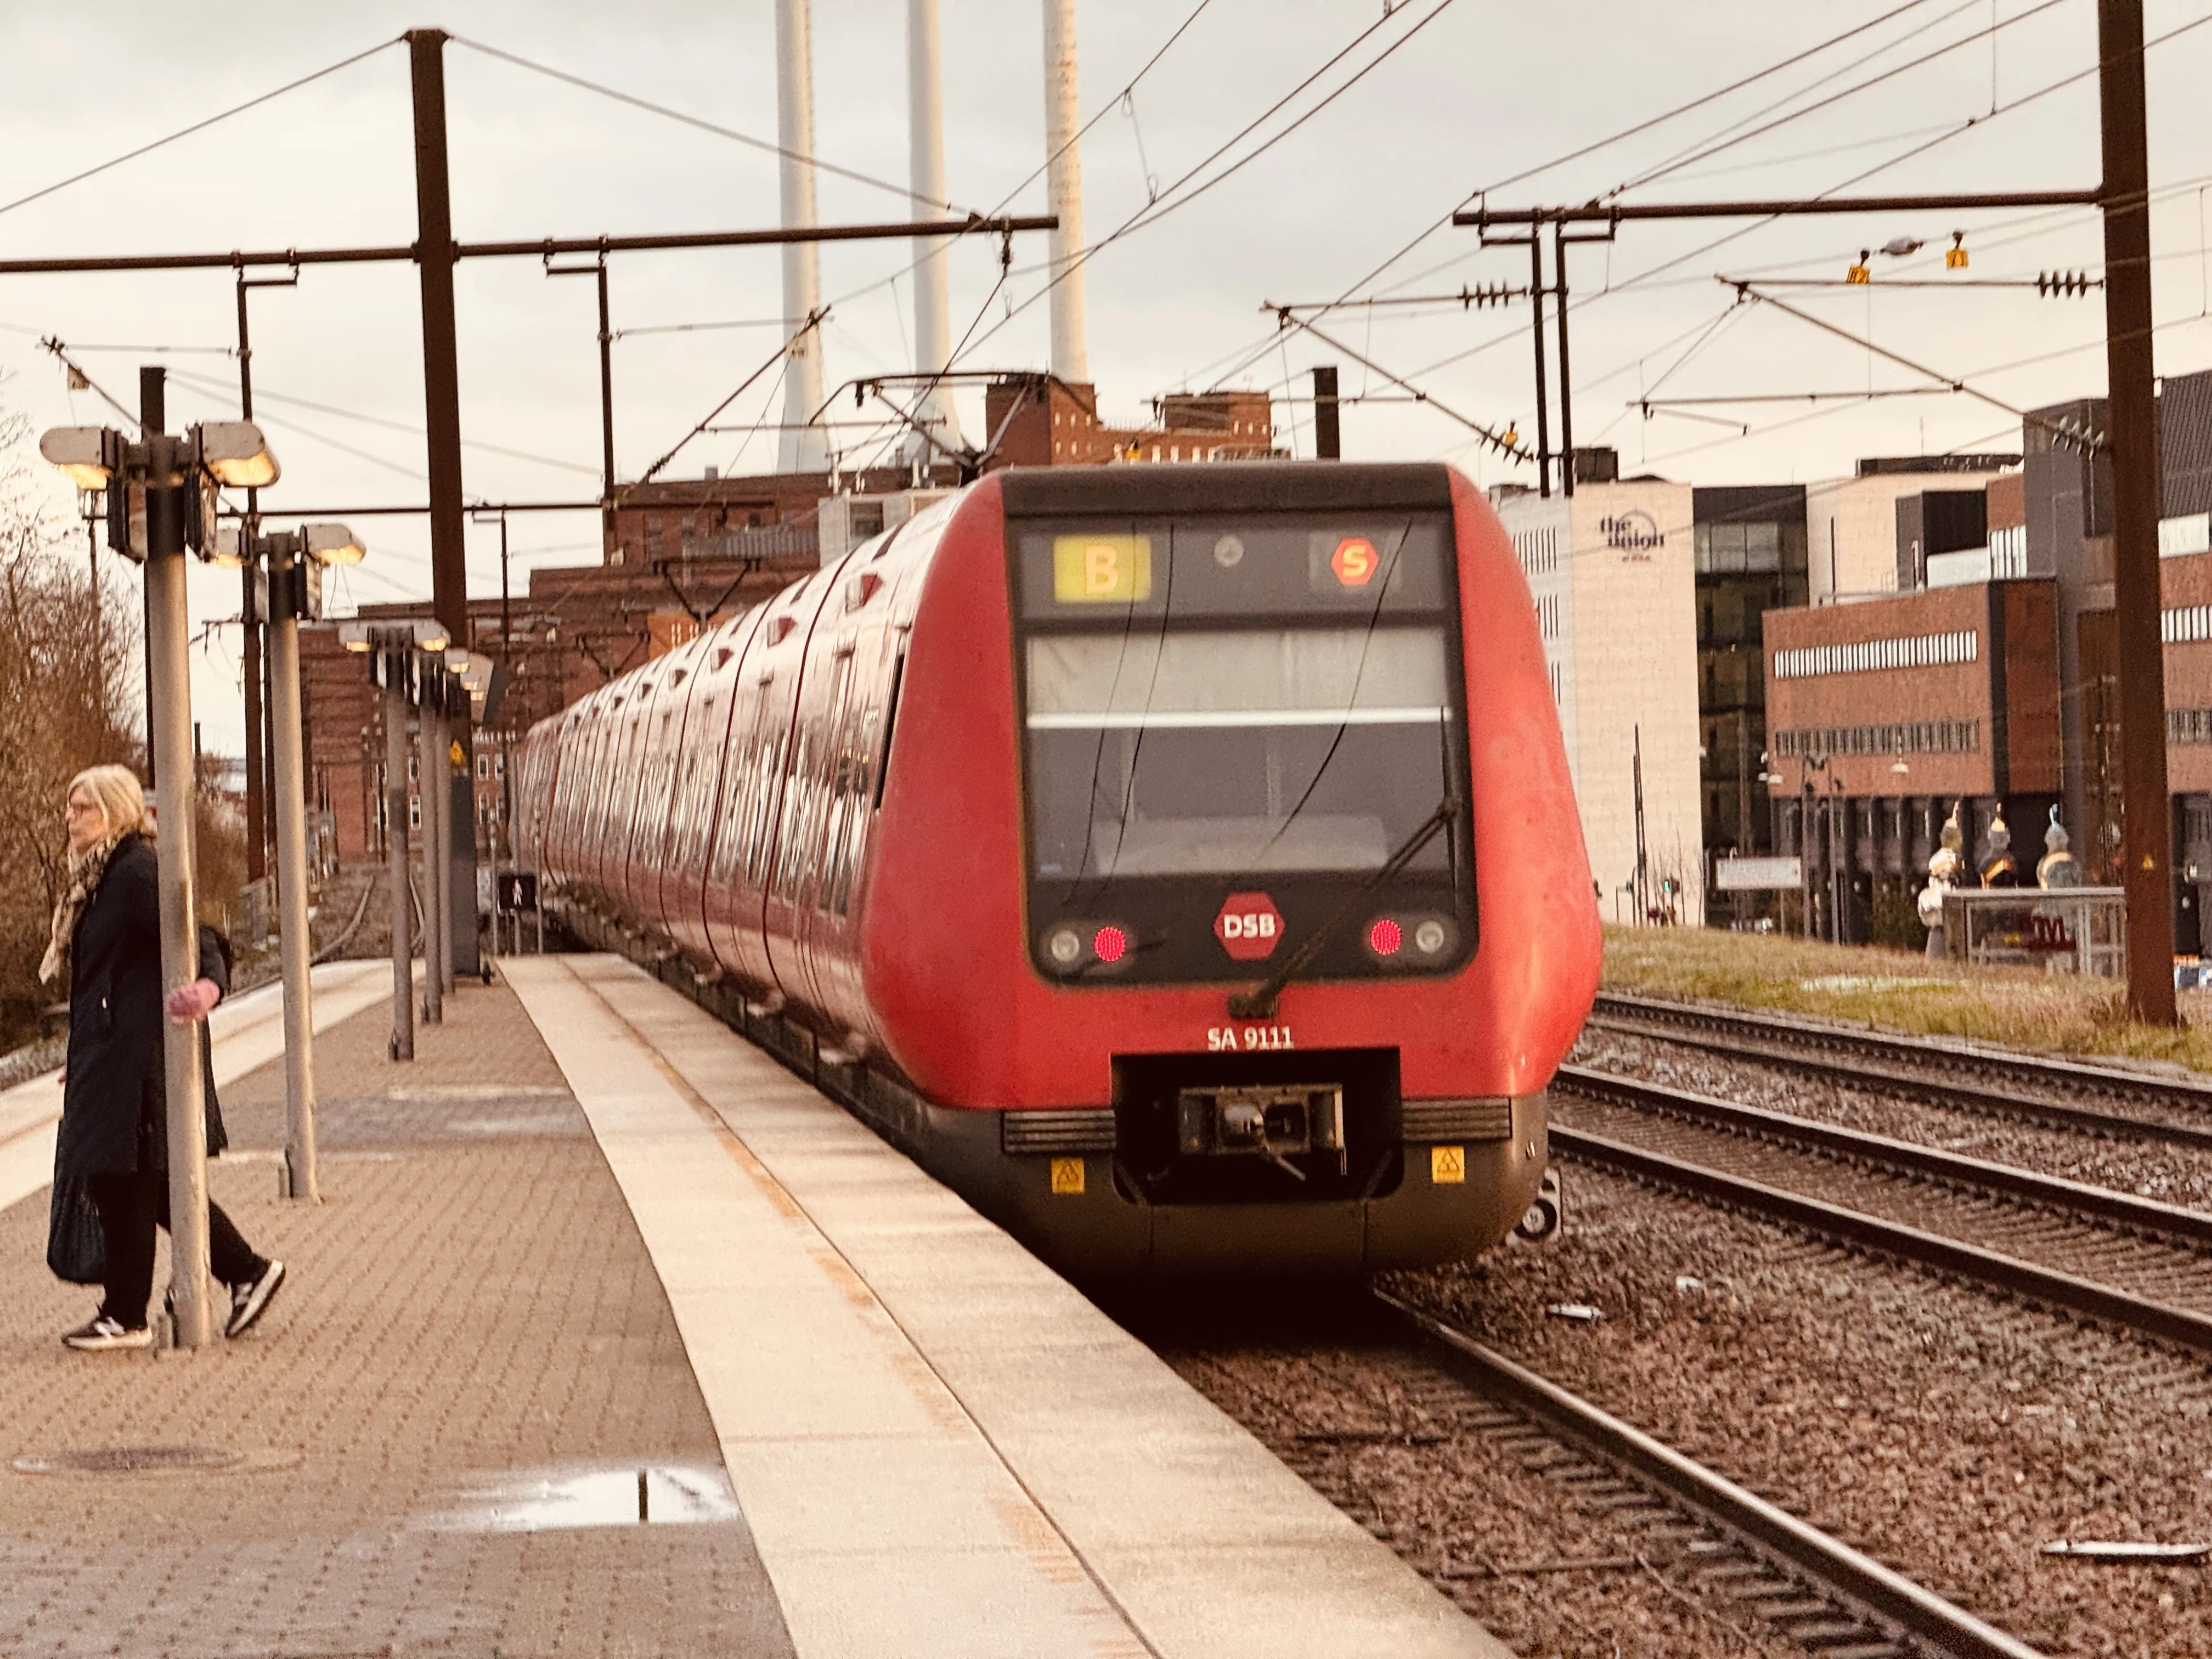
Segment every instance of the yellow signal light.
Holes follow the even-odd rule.
[[[1871,281],[1870,271],[1867,262],[1870,255],[1870,250],[1862,250],[1858,261],[1849,266],[1845,280],[1847,285],[1869,285]]]
[[[1947,270],[1955,270],[1967,269],[1969,263],[1968,253],[1963,245],[1963,231],[1954,232],[1954,246],[1945,252],[1945,264]]]

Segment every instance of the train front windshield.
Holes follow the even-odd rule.
[[[1449,514],[1431,512],[1328,518],[1185,517],[1170,522],[1010,525],[1018,587],[1030,894],[1037,918],[1110,916],[1139,944],[1127,970],[1142,977],[1218,977],[1224,965],[1206,928],[1225,892],[1262,888],[1291,921],[1379,872],[1433,820],[1443,801],[1464,799],[1467,748]],[[1432,835],[1395,878],[1391,896],[1437,914],[1467,911],[1469,857],[1463,811],[1448,833]],[[1335,967],[1361,973],[1381,965],[1350,952]]]

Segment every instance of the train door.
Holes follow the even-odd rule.
[[[648,929],[665,935],[661,894],[677,760],[680,753],[696,668],[703,651],[702,641],[695,638],[666,658],[659,689],[644,712],[645,733],[642,744],[637,801],[628,840],[623,887],[628,909]]]
[[[762,608],[755,607],[705,635],[706,647],[694,677],[694,706],[687,717],[672,816],[668,873],[663,884],[665,929],[681,947],[702,960],[713,957],[704,908],[706,879],[726,774],[744,648],[755,631]]]
[[[880,767],[902,671],[905,632],[891,621],[897,583],[918,562],[910,558],[846,578],[841,587],[849,629],[836,643],[847,665],[830,700],[823,821],[815,868],[799,924],[812,1000],[839,1024],[864,1031],[869,1024],[858,960],[866,865],[880,794]]]
[[[771,599],[738,670],[740,702],[732,711],[732,744],[744,732],[739,776],[724,791],[725,805],[708,884],[708,931],[719,963],[743,981],[768,988],[777,985],[763,934],[767,890],[772,885],[789,759],[807,647],[830,574],[824,570]]]
[[[846,731],[850,715],[866,699],[857,690],[856,635],[842,630],[829,645],[828,659],[812,664],[798,724],[800,738],[787,777],[782,836],[766,923],[769,951],[780,983],[812,1008],[828,1006],[817,969],[824,940],[821,906],[830,884],[830,848],[839,840],[849,801],[842,786],[848,747]]]

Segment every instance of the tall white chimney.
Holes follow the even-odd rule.
[[[1083,251],[1079,147],[1074,137],[1079,130],[1075,0],[1043,0],[1046,136],[1048,152],[1048,210],[1059,216],[1059,228],[1049,234],[1048,252],[1051,273],[1056,280],[1050,294],[1050,370],[1063,381],[1088,383],[1083,270],[1074,263]]]
[[[785,154],[781,161],[781,207],[784,228],[812,228],[817,222],[816,194],[809,0],[775,0],[779,143]],[[820,332],[817,329],[793,346],[785,368],[785,427],[779,447],[779,470],[786,472],[828,471],[827,434],[821,428],[805,425],[816,418],[823,400]],[[795,333],[820,303],[820,288],[817,244],[786,244],[782,250],[783,308],[787,335]]]
[[[908,38],[911,211],[916,221],[947,217],[942,100],[942,61],[938,0],[908,0]],[[944,238],[920,238],[915,243],[915,369],[922,374],[936,374],[948,367],[951,348],[946,243]],[[908,454],[926,463],[944,457],[937,444],[953,450],[961,441],[951,389],[940,386],[921,402],[917,412],[934,445],[915,435],[908,447]]]

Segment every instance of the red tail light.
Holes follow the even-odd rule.
[[[1125,955],[1127,946],[1127,938],[1120,927],[1109,924],[1098,928],[1092,939],[1092,951],[1097,959],[1104,963],[1110,964],[1116,963]]]
[[[1378,956],[1393,956],[1398,952],[1403,942],[1402,931],[1397,921],[1387,917],[1378,919],[1371,924],[1368,937],[1369,948]]]

